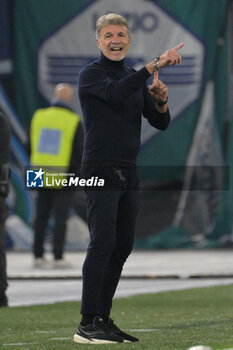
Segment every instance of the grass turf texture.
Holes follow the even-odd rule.
[[[156,294],[140,295],[128,298],[115,300],[112,312],[116,324],[133,335],[140,338],[140,342],[136,343],[113,344],[109,345],[95,345],[100,349],[119,349],[125,348],[145,350],[183,350],[195,345],[203,344],[211,346],[215,350],[233,348],[233,285],[226,286],[168,292]],[[23,350],[68,350],[80,348],[93,349],[94,345],[83,345],[74,343],[73,338],[79,319],[80,303],[76,302],[56,303],[58,304],[24,307],[4,308],[0,309],[0,349]]]

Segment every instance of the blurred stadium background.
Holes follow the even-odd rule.
[[[25,251],[31,249],[32,235],[32,225],[34,217],[35,192],[25,190],[25,166],[29,165],[27,150],[28,135],[31,117],[36,109],[48,106],[54,86],[60,82],[67,82],[76,86],[78,74],[81,68],[99,55],[95,40],[94,31],[96,19],[104,13],[115,12],[122,14],[128,19],[133,37],[132,44],[127,60],[135,69],[142,67],[150,59],[181,42],[186,43],[181,52],[183,60],[181,65],[164,69],[160,72],[160,79],[167,84],[169,91],[169,106],[173,120],[169,128],[165,133],[153,131],[145,122],[142,126],[142,147],[138,159],[138,165],[141,182],[141,201],[137,227],[135,247],[140,248],[188,248],[233,247],[233,103],[233,0],[227,0],[146,0],[22,0],[1,0],[0,5],[0,107],[8,117],[12,128],[11,149],[11,186],[8,200],[10,215],[6,223],[8,249]],[[84,249],[87,242],[87,230],[85,222],[85,201],[82,193],[77,192],[74,205],[70,215],[67,249]],[[77,98],[74,109],[81,113]]]

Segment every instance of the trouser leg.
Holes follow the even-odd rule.
[[[37,258],[42,257],[44,253],[44,242],[46,233],[46,229],[48,224],[50,214],[52,206],[52,203],[53,191],[45,190],[38,190],[38,195],[36,207],[36,216],[34,224],[34,247],[33,245],[34,256]]]
[[[87,213],[90,236],[90,243],[88,247],[86,258],[83,267],[83,288],[81,313],[84,314],[96,315],[100,314],[98,303],[100,295],[101,286],[107,261],[114,250],[116,238],[116,223],[118,203],[120,196],[120,191],[98,191],[86,190],[87,204]]]
[[[7,288],[7,280],[6,265],[6,261],[5,242],[5,221],[7,217],[8,213],[7,207],[6,207],[4,199],[0,194],[0,296],[4,293]]]
[[[107,263],[104,273],[104,277],[101,286],[99,305],[100,314],[107,317],[109,316],[112,305],[112,300],[116,290],[121,274],[123,266],[127,258],[132,251],[134,239],[136,218],[138,211],[138,191],[129,191],[124,193],[119,202],[117,217],[117,227],[116,242],[115,247]]]
[[[66,228],[66,224],[70,206],[72,201],[73,195],[73,191],[58,190],[55,195],[54,198],[54,217],[55,221],[54,230],[53,240],[54,238],[53,245],[53,251],[55,259],[60,259],[64,256],[63,255],[65,240]]]

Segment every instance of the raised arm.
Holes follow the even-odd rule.
[[[143,83],[148,79],[150,75],[147,69],[144,66],[140,71],[134,72],[119,80],[115,80],[110,78],[107,73],[102,69],[98,69],[98,67],[92,67],[86,69],[82,71],[79,77],[79,93],[84,94],[90,94],[111,102],[118,102],[125,98],[129,96],[142,86]]]

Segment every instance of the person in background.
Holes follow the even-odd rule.
[[[5,222],[8,214],[8,210],[5,202],[5,198],[8,194],[9,190],[9,168],[10,146],[10,128],[4,114],[0,110],[0,307],[8,306],[8,299],[6,295],[7,285],[8,287],[7,280],[6,262],[5,241]]]
[[[136,167],[136,158],[140,148],[141,116],[143,115],[154,128],[164,130],[168,127],[170,116],[167,103],[168,97],[167,87],[158,78],[158,70],[164,67],[181,63],[181,55],[177,52],[183,45],[183,43],[157,57],[138,71],[126,66],[124,60],[131,42],[128,24],[125,18],[117,14],[107,14],[98,19],[96,27],[96,38],[98,47],[101,51],[100,58],[83,68],[79,76],[79,96],[83,113],[84,133],[84,148],[81,173],[87,178],[94,175],[106,180],[106,186],[101,190],[85,189],[87,204],[87,213],[90,235],[90,241],[83,267],[83,287],[81,312],[82,318],[74,338],[74,342],[90,344],[105,343],[137,342],[137,338],[126,333],[117,326],[110,317],[112,302],[121,274],[123,266],[133,247],[136,217],[138,210],[138,181]],[[148,88],[145,81],[154,74],[153,84]],[[151,46],[156,47],[156,43],[151,42]]]
[[[56,86],[54,90],[54,95],[51,106],[47,108],[37,110],[34,114],[32,118],[30,130],[30,159],[31,167],[36,169],[46,167],[56,170],[58,166],[62,167],[62,171],[71,172],[75,171],[80,164],[82,155],[83,141],[83,130],[80,116],[75,113],[71,108],[74,97],[74,91],[71,85],[62,83]],[[33,248],[34,258],[34,265],[36,268],[57,267],[64,268],[70,266],[69,262],[63,257],[63,253],[65,241],[66,223],[69,210],[72,203],[73,191],[64,189],[58,187],[56,188],[42,188],[38,190],[38,194],[34,227],[34,244]],[[54,259],[52,263],[45,258],[44,253],[44,243],[49,220],[52,210],[54,215],[53,244],[53,251]]]

